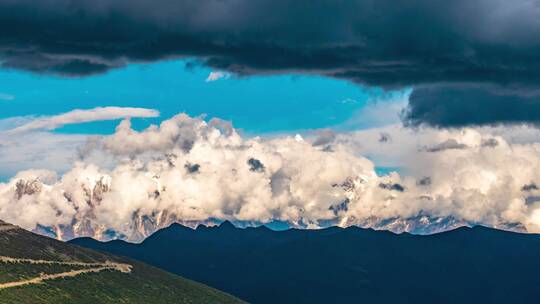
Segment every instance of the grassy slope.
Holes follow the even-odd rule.
[[[229,295],[201,284],[179,277],[142,263],[131,260],[97,252],[36,235],[21,229],[0,230],[0,255],[12,257],[50,260],[96,262],[103,262],[107,260],[133,264],[133,271],[129,274],[122,273],[115,271],[106,271],[98,273],[84,274],[70,278],[47,281],[42,284],[11,288],[0,290],[0,303],[109,303],[239,303],[242,302]],[[23,264],[0,264],[0,281],[7,281],[12,275],[27,277],[43,270],[43,265]],[[50,266],[48,273],[63,271],[64,266]],[[17,274],[9,272],[9,268],[16,268]]]

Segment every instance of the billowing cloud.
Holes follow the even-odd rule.
[[[159,112],[152,109],[124,107],[99,107],[93,109],[83,110],[79,109],[53,116],[39,117],[34,119],[30,118],[23,124],[12,129],[5,131],[12,134],[40,130],[53,130],[69,124],[83,123],[96,121],[113,120],[129,117],[150,118],[159,116]],[[8,120],[13,121],[13,117]]]
[[[36,224],[41,226],[70,227],[76,232],[64,231],[66,237],[88,233],[97,236],[111,230],[136,240],[149,231],[137,231],[136,222],[144,219],[165,225],[175,221],[205,221],[213,218],[268,222],[279,218],[290,222],[312,224],[302,214],[314,214],[313,218],[328,217],[332,212],[327,209],[337,200],[336,193],[343,191],[332,186],[349,176],[374,175],[372,164],[367,159],[357,158],[343,151],[337,151],[330,154],[315,148],[308,142],[301,142],[289,137],[266,141],[259,139],[244,140],[235,131],[227,135],[204,121],[183,115],[179,115],[156,126],[140,132],[132,130],[127,120],[120,124],[115,134],[105,137],[95,151],[87,150],[88,154],[104,152],[117,158],[117,166],[110,170],[82,162],[53,182],[49,178],[55,174],[45,174],[48,182],[40,187],[42,171],[20,172],[10,183],[0,186],[0,217],[28,228],[35,228]],[[48,214],[47,219],[37,220],[37,214]],[[34,208],[40,211],[24,211],[28,208]],[[34,183],[35,178],[39,179],[40,183]],[[72,225],[74,219],[78,224]]]
[[[20,172],[8,182],[0,185],[0,219],[64,239],[85,235],[105,239],[118,237],[137,241],[159,228],[177,222],[193,225],[227,219],[247,223],[265,223],[276,220],[285,221],[296,227],[318,227],[333,224],[344,226],[352,225],[421,233],[434,232],[463,225],[481,224],[506,229],[540,232],[540,206],[533,198],[540,195],[535,185],[540,182],[539,154],[540,144],[510,137],[517,129],[504,134],[496,129],[479,129],[441,130],[429,128],[414,130],[391,126],[380,129],[338,134],[326,140],[325,145],[313,145],[317,137],[303,139],[287,136],[268,138],[242,138],[234,128],[221,128],[225,123],[216,124],[182,114],[142,131],[133,130],[128,120],[124,120],[113,135],[93,139],[86,149],[81,150],[79,161],[63,174],[45,170],[29,170]],[[373,161],[360,155],[370,156],[377,149],[387,161],[392,159],[407,164],[406,170],[382,176],[376,175]],[[452,141],[465,145],[459,149],[439,149],[430,152],[418,149]],[[393,140],[380,143],[380,132],[385,132]],[[498,145],[484,145],[491,139],[497,140]],[[104,165],[103,156],[113,165]]]

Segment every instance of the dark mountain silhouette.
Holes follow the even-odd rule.
[[[153,265],[233,294],[252,303],[536,303],[540,297],[540,236],[496,230],[483,227],[461,228],[443,233],[425,236],[402,234],[351,227],[345,229],[336,227],[318,230],[298,230],[274,231],[264,227],[239,229],[227,221],[218,227],[200,226],[195,230],[176,224],[155,233],[139,245],[120,241],[100,242],[87,238],[72,240],[75,244],[141,260]]]

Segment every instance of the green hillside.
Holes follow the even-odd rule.
[[[209,287],[177,276],[136,261],[90,250],[34,234],[27,231],[0,221],[0,303],[78,303],[100,304],[105,303],[241,303],[243,302],[229,295]]]

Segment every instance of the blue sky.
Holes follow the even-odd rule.
[[[87,109],[102,106],[122,106],[151,108],[161,111],[161,117],[154,119],[138,119],[133,123],[136,127],[141,128],[181,112],[196,115],[207,114],[208,118],[217,117],[232,121],[235,127],[241,129],[248,134],[255,134],[324,128],[342,124],[350,119],[355,112],[364,107],[370,96],[376,93],[374,90],[368,91],[357,85],[348,81],[332,79],[316,76],[305,76],[289,75],[281,76],[229,77],[210,82],[205,81],[212,70],[199,66],[187,68],[186,61],[178,60],[146,64],[134,64],[102,75],[80,78],[70,78],[35,74],[4,69],[0,70],[0,92],[4,98],[0,99],[0,119],[18,116],[35,115],[33,116],[53,115],[80,108]],[[105,121],[66,126],[54,132],[104,134],[113,132],[116,121]]]

